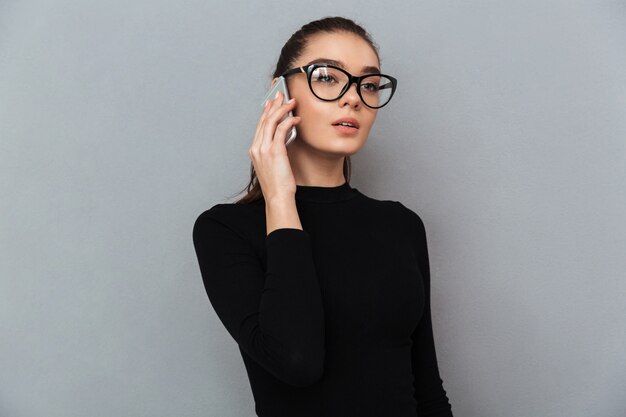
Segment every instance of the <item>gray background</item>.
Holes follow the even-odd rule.
[[[120,1],[0,1],[0,417],[185,416],[254,416],[252,395],[238,350],[212,309],[203,288],[191,237],[193,223],[200,212],[240,191],[250,178],[248,150],[272,70],[284,41],[305,22],[329,15],[345,15],[364,25],[381,47],[382,69],[398,77],[399,89],[391,104],[381,110],[365,147],[354,158],[353,186],[374,198],[399,200],[423,216],[427,229],[431,261],[434,326],[441,373],[456,417],[618,417],[626,415],[626,301],[626,179],[626,6],[624,2],[396,1],[294,2]]]

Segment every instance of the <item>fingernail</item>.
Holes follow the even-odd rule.
[[[274,99],[277,99],[279,96],[280,91],[277,91],[275,97],[274,95]]]
[[[292,99],[288,100],[288,103],[290,103],[294,102],[295,99],[294,98],[290,98]]]

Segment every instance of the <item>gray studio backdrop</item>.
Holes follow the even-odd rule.
[[[249,147],[271,72],[284,41],[304,23],[328,15],[344,15],[364,24],[381,48],[382,68],[399,79],[399,90],[391,103],[381,111],[365,147],[354,158],[353,186],[374,198],[400,200],[421,215],[426,225],[431,260],[434,330],[442,377],[456,417],[623,417],[626,413],[626,220],[626,2],[472,1],[374,1],[270,2],[2,0],[0,8],[0,417],[196,416],[253,417],[253,399],[239,352],[207,301],[192,244],[192,224],[201,212],[241,190],[249,181]]]

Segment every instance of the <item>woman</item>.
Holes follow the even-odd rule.
[[[438,370],[430,313],[430,278],[425,229],[420,216],[397,201],[372,199],[349,185],[350,171],[349,157],[364,146],[379,109],[388,103],[396,88],[396,78],[381,75],[377,48],[365,30],[350,19],[331,17],[308,23],[293,35],[283,48],[272,81],[285,74],[292,101],[284,105],[281,95],[264,106],[249,153],[252,163],[248,195],[233,204],[217,204],[197,217],[193,231],[194,244],[208,298],[230,335],[237,342],[249,377],[258,415],[262,417],[369,417],[453,416]],[[297,139],[287,147],[284,142],[292,126],[297,126]],[[279,122],[291,110],[294,116]]]

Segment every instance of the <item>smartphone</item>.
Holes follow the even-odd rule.
[[[267,100],[273,100],[277,92],[281,91],[283,95],[283,103],[285,103],[290,99],[285,78],[281,75],[267,94],[261,105],[264,106]],[[285,145],[289,145],[290,143],[294,141],[297,135],[295,126],[293,126],[285,141]],[[281,118],[280,122],[282,122],[285,118],[289,116],[294,116],[291,110]]]

